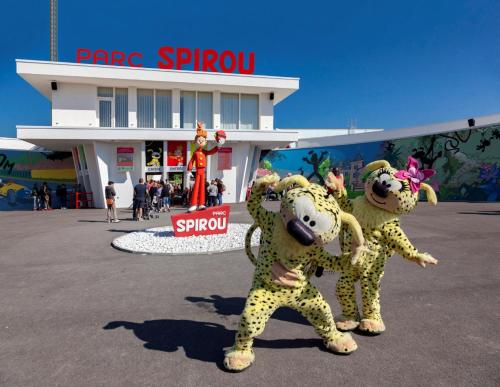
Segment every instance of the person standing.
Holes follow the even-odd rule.
[[[209,186],[208,187],[208,207],[211,207],[216,205],[217,196],[218,194],[218,189],[215,180],[212,180]]]
[[[35,183],[32,189],[32,191],[31,195],[33,199],[33,211],[36,211],[40,209],[39,197],[39,188],[37,183]]]
[[[106,218],[108,223],[111,222],[115,223],[119,222],[116,211],[116,206],[115,202],[116,194],[114,187],[114,183],[113,181],[109,181],[107,186],[105,188],[105,194],[107,210],[106,213]]]
[[[217,203],[218,205],[222,205],[223,203],[223,193],[225,190],[225,186],[222,181],[221,179],[217,178],[216,181],[217,186],[218,190],[217,199]]]
[[[172,190],[172,186],[169,181],[170,180],[166,180],[162,190],[161,196],[164,208],[163,210],[165,210],[166,209],[169,213],[170,211],[170,197]]]
[[[66,185],[64,183],[61,185],[60,192],[60,197],[61,209],[67,209],[67,194],[68,194]]]
[[[140,178],[138,183],[134,188],[134,202],[136,210],[135,215],[135,219],[138,221],[142,221],[142,215],[146,197],[147,187],[144,183],[144,179]]]

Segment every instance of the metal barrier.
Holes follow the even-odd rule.
[[[72,195],[70,199],[70,204],[73,208],[77,209],[82,208],[94,208],[94,205],[93,192],[77,192]],[[71,199],[72,199],[74,200],[72,202]]]

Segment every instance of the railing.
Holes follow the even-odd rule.
[[[70,205],[71,207],[76,209],[85,208],[94,208],[94,205],[93,192],[78,192],[74,193],[70,193]]]

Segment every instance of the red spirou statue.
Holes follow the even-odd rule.
[[[206,156],[212,155],[218,152],[218,147],[224,144],[226,137],[225,131],[221,130],[217,131],[215,135],[215,139],[217,143],[217,146],[209,150],[204,149],[207,144],[207,131],[205,130],[202,122],[197,122],[197,126],[195,139],[196,149],[193,153],[189,162],[187,171],[191,173],[193,166],[196,166],[195,182],[193,187],[190,206],[188,212],[205,209],[205,182],[206,176],[205,171],[207,164]]]

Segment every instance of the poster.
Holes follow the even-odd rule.
[[[145,145],[146,153],[146,161],[145,172],[150,173],[159,172],[163,172],[163,141],[146,141]]]
[[[133,161],[134,153],[134,148],[132,147],[117,147],[117,170],[120,172],[133,171],[134,167]]]
[[[232,165],[232,148],[230,147],[219,147],[218,154],[218,170],[226,170],[231,169]]]
[[[166,170],[169,172],[183,172],[186,166],[187,141],[168,141],[167,146],[167,155]]]

